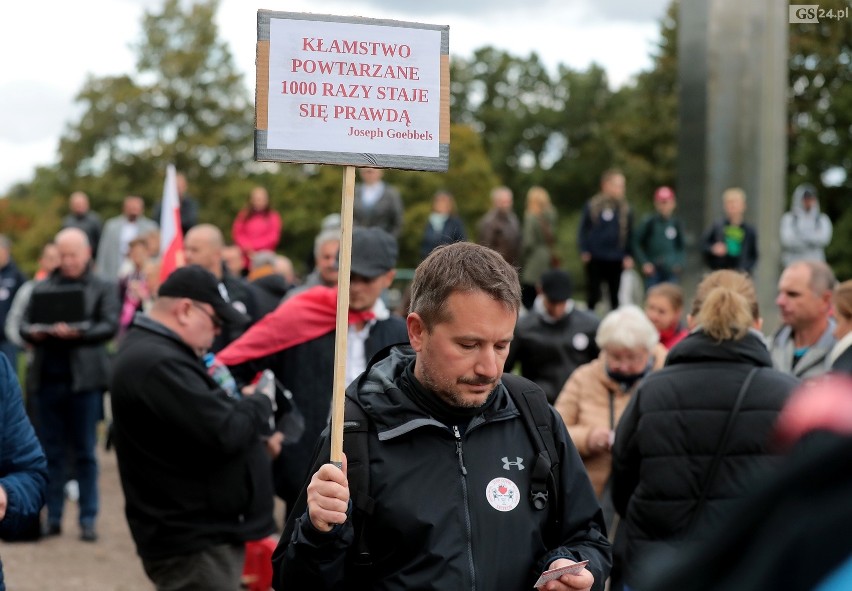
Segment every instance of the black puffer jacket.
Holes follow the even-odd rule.
[[[771,433],[779,412],[798,381],[772,368],[770,355],[760,334],[750,333],[743,340],[718,342],[700,332],[689,335],[671,350],[664,368],[650,375],[635,393],[619,424],[613,454],[612,484],[615,507],[622,517],[619,535],[626,538],[624,555],[625,581],[634,585],[641,565],[652,563],[648,556],[673,548],[676,541],[686,538],[701,538],[714,525],[730,514],[738,502],[747,495],[759,478],[777,467],[779,460],[772,450]],[[735,421],[714,481],[707,491],[704,508],[690,526],[707,475],[741,386],[753,367],[760,368],[754,376]]]
[[[415,589],[419,591],[529,589],[542,569],[558,557],[590,561],[588,568],[595,576],[594,590],[601,590],[610,566],[609,543],[605,537],[600,510],[582,463],[558,414],[550,412],[560,461],[559,503],[544,511],[534,511],[529,500],[530,479],[536,451],[513,399],[501,385],[494,400],[471,422],[463,435],[433,418],[403,390],[410,386],[401,377],[415,357],[396,347],[389,356],[371,367],[346,393],[358,401],[379,432],[368,440],[370,460],[370,493],[376,504],[366,527],[373,565],[359,569],[354,564],[351,550],[354,534],[351,518],[340,528],[324,534],[314,529],[302,505],[296,507],[275,554],[276,582],[283,589],[361,589],[380,590]],[[547,543],[544,533],[558,513],[561,519],[555,542]],[[501,504],[494,499],[499,487],[503,500],[513,498],[514,504]],[[319,454],[314,469],[327,460],[327,448]]]

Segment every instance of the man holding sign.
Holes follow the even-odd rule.
[[[274,582],[278,589],[495,589],[602,590],[612,559],[600,510],[580,459],[559,416],[547,404],[543,393],[531,382],[502,372],[520,307],[520,288],[516,270],[494,251],[468,242],[438,247],[416,269],[407,326],[411,347],[397,346],[385,351],[347,390],[348,405],[345,425],[362,422],[367,432],[344,434],[344,449],[352,468],[347,479],[347,463],[342,470],[328,462],[328,442],[318,453],[310,482],[292,511],[274,559]],[[539,575],[586,561],[572,569]],[[366,437],[366,446],[357,446],[358,436]],[[360,418],[353,420],[349,412],[357,408]]]

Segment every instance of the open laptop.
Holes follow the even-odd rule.
[[[35,291],[31,294],[30,323],[35,328],[48,327],[56,323],[65,322],[72,328],[83,330],[87,329],[91,324],[85,317],[85,302],[83,288],[77,284],[67,286],[57,286],[49,291]]]

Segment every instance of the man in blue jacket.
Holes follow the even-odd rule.
[[[561,420],[532,382],[522,380],[524,391],[539,396],[559,464],[559,476],[550,479],[550,503],[530,494],[536,475],[536,447],[516,398],[516,386],[506,387],[503,370],[521,303],[518,273],[497,252],[469,242],[437,247],[417,268],[412,285],[411,311],[406,320],[411,346],[392,347],[346,390],[368,419],[369,478],[372,512],[353,520],[350,491],[345,462],[342,471],[319,453],[311,480],[291,515],[273,560],[279,589],[416,589],[420,590],[475,589],[530,589],[542,572],[588,560],[588,565],[547,583],[547,590],[602,590],[610,567],[610,551],[599,506],[583,466]],[[367,537],[371,560],[363,562],[355,547],[362,535]]]
[[[47,461],[31,424],[24,410],[20,386],[11,365],[5,355],[0,354],[0,431],[2,435],[0,447],[0,538],[7,540],[29,532],[35,527],[37,532],[39,513],[44,502],[47,478]],[[0,562],[0,589],[5,589],[2,567]]]
[[[594,310],[601,297],[601,284],[606,283],[608,290],[611,310],[617,308],[622,271],[626,269],[632,269],[634,264],[631,256],[632,228],[632,211],[625,197],[625,177],[618,169],[610,169],[603,173],[601,179],[601,190],[587,202],[583,209],[579,229],[579,246],[587,277],[587,305],[589,310]]]

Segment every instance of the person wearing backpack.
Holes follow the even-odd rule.
[[[636,265],[642,272],[645,290],[663,282],[678,283],[684,267],[685,259],[685,247],[683,226],[679,218],[674,215],[676,204],[675,192],[669,187],[661,185],[654,193],[654,204],[655,212],[644,217],[634,234],[633,253]]]
[[[578,454],[562,422],[535,383],[502,371],[521,304],[518,274],[496,251],[471,243],[456,243],[436,248],[415,270],[407,327],[411,346],[393,346],[375,357],[364,373],[347,388],[348,407],[344,425],[363,424],[367,433],[343,435],[346,458],[341,469],[328,462],[328,432],[317,455],[310,480],[293,510],[273,559],[275,589],[530,589],[543,571],[588,560],[586,567],[547,583],[546,590],[602,590],[610,569],[611,554],[598,502]]]

